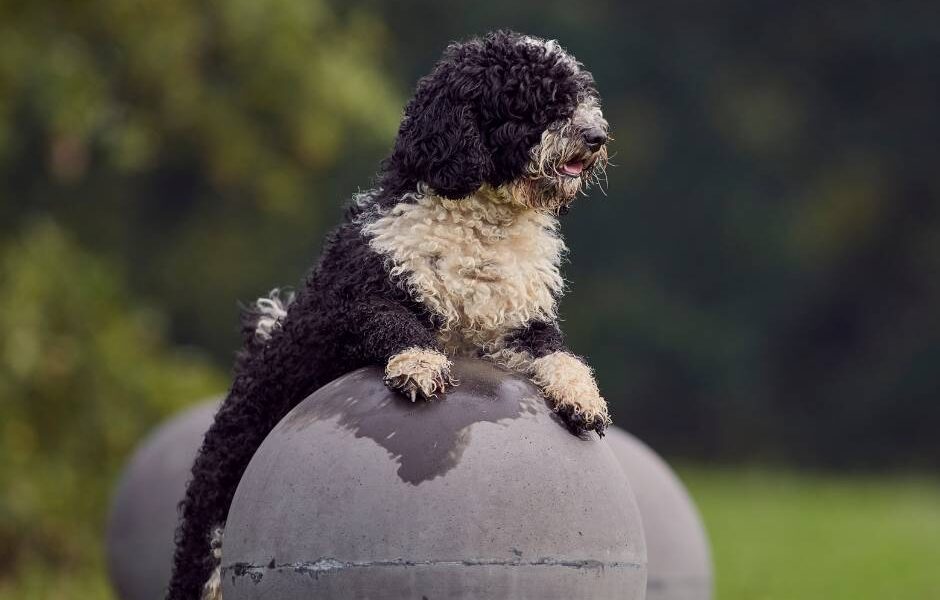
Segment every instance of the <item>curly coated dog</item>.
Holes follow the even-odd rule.
[[[592,75],[555,42],[503,31],[449,46],[431,73],[420,80],[406,108],[391,155],[384,161],[376,188],[353,198],[343,223],[329,235],[320,259],[295,297],[283,298],[277,291],[258,301],[246,315],[244,348],[237,357],[233,384],[202,444],[184,500],[168,600],[220,599],[221,532],[236,486],[255,450],[280,419],[301,400],[336,377],[365,365],[384,364],[387,384],[412,400],[429,401],[452,385],[449,356],[485,357],[530,377],[570,429],[579,434],[592,430],[602,434],[610,419],[589,365],[565,349],[555,310],[565,284],[558,268],[566,250],[556,220],[580,192],[603,179],[607,160],[607,126]]]

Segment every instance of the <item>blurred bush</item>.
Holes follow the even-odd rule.
[[[40,566],[68,571],[99,562],[99,541],[112,482],[126,455],[153,424],[187,403],[224,389],[224,378],[197,353],[174,347],[166,340],[164,322],[154,313],[133,308],[112,267],[82,252],[59,226],[47,220],[31,223],[17,239],[8,241],[0,257],[0,394],[2,413],[0,424],[0,540],[0,593],[6,579],[16,579]]]
[[[89,2],[0,2],[0,181],[0,232],[10,235],[30,213],[50,212],[73,231],[79,242],[121,263],[132,287],[171,312],[174,336],[187,341],[197,341],[229,357],[236,343],[236,300],[252,298],[278,284],[289,283],[314,259],[320,236],[352,185],[342,172],[365,153],[373,170],[380,149],[397,125],[401,102],[375,60],[384,47],[385,31],[376,18],[355,11],[340,17],[321,0],[210,1],[160,0],[97,0]]]

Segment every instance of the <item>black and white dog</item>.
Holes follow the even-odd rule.
[[[384,364],[387,384],[412,400],[429,401],[452,385],[449,356],[485,357],[531,378],[573,432],[603,431],[611,419],[588,365],[565,349],[555,310],[565,285],[558,268],[566,247],[558,232],[557,217],[585,187],[602,179],[607,162],[607,128],[591,74],[556,43],[509,32],[501,32],[449,46],[431,73],[420,80],[403,117],[393,151],[383,164],[377,188],[354,198],[345,220],[328,238],[320,260],[296,296],[282,299],[278,293],[258,301],[246,317],[245,346],[237,358],[233,385],[203,442],[183,504],[168,600],[220,599],[221,532],[236,486],[255,450],[280,419],[298,402],[334,378],[364,365]]]

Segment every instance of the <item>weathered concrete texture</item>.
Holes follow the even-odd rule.
[[[665,462],[647,446],[630,434],[618,428],[611,428],[605,438],[626,472],[636,497],[642,518],[648,555],[648,575],[647,600],[708,600],[712,597],[713,577],[708,539],[695,505],[681,482]]]
[[[361,369],[327,385],[294,409],[265,440],[244,475],[230,511],[223,548],[223,594],[226,600],[337,598],[593,598],[643,599],[646,581],[646,554],[638,510],[627,480],[609,447],[594,436],[577,439],[561,426],[530,382],[481,361],[458,361],[454,369],[460,385],[432,403],[410,403],[384,387],[380,368]]]
[[[183,497],[191,466],[205,432],[210,425],[219,400],[213,399],[188,410],[162,425],[140,445],[125,469],[114,494],[107,525],[106,542],[107,562],[110,578],[120,600],[162,600],[170,574],[174,544],[173,538],[177,522],[177,504]]]

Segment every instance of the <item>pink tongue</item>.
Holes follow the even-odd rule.
[[[569,175],[576,176],[581,174],[584,165],[582,161],[573,161],[563,165],[562,169],[564,173]]]

